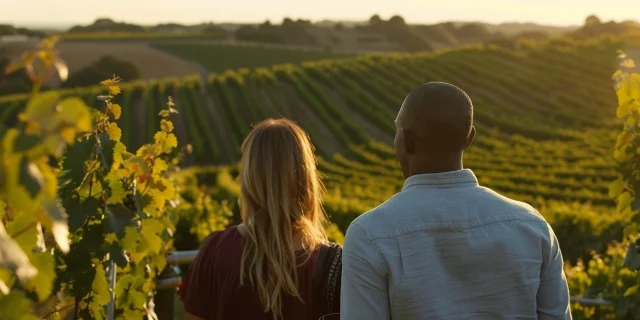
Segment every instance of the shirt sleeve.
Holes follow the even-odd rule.
[[[537,309],[538,319],[543,320],[568,320],[572,319],[570,308],[570,298],[568,285],[565,273],[563,269],[563,258],[557,238],[551,227],[547,224],[546,226],[549,231],[545,233],[546,238],[543,242],[543,265],[541,271],[540,283],[537,295]]]
[[[341,304],[340,317],[344,319],[356,320],[361,319],[365,320],[390,319],[390,312],[386,272],[383,267],[384,262],[378,248],[368,237],[365,230],[356,223],[352,223],[348,229],[345,237],[343,253],[343,261],[341,291]]]
[[[212,303],[216,298],[216,287],[214,281],[214,264],[215,248],[218,241],[218,231],[209,236],[200,249],[189,270],[188,274],[182,287],[182,299],[185,311],[195,316],[202,318],[209,318]]]

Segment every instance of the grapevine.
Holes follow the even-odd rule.
[[[160,130],[153,136],[153,142],[142,146],[134,153],[129,152],[121,141],[122,132],[115,121],[121,117],[122,107],[113,100],[120,94],[119,78],[115,76],[102,82],[109,94],[97,97],[105,103],[103,109],[92,109],[77,97],[62,98],[55,92],[38,93],[38,88],[50,74],[49,69],[42,69],[34,79],[34,90],[19,118],[21,124],[8,130],[2,137],[0,171],[0,243],[0,319],[34,319],[51,315],[73,313],[76,319],[102,319],[106,317],[105,308],[115,294],[115,317],[122,319],[139,318],[144,315],[154,319],[153,303],[154,277],[166,267],[165,255],[172,245],[175,218],[171,209],[180,203],[175,184],[169,173],[178,165],[176,157],[177,140],[170,117],[177,113],[170,97],[166,107],[159,112]],[[63,68],[53,45],[55,40],[46,39],[40,51],[27,54],[19,66],[10,66],[10,72],[23,65],[32,73],[34,57],[43,58],[45,67]],[[107,282],[107,272],[117,267],[117,281],[113,292]]]
[[[616,116],[624,121],[623,130],[619,135],[615,146],[614,157],[618,164],[619,176],[609,187],[609,196],[617,198],[617,211],[632,215],[631,222],[624,228],[624,240],[631,242],[623,263],[627,268],[636,272],[636,281],[624,291],[624,298],[617,301],[617,318],[634,319],[640,316],[640,276],[640,228],[640,172],[637,167],[640,163],[640,140],[638,136],[640,132],[640,74],[631,71],[636,65],[625,53],[619,53],[620,68],[613,76],[616,86],[616,93],[619,105],[616,111]]]

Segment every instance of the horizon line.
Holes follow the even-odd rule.
[[[19,20],[0,22],[0,24],[7,24],[19,27],[27,27],[27,25],[40,26],[62,26],[89,25],[99,19],[110,19],[116,22],[123,23],[128,23],[143,26],[152,26],[162,24],[168,24],[172,23],[184,25],[195,25],[208,23],[212,23],[218,25],[228,24],[247,25],[255,25],[264,23],[267,20],[274,24],[280,24],[285,17],[281,19],[266,19],[259,21],[218,21],[208,20],[188,22],[181,22],[173,20],[150,22],[137,22],[129,20],[125,20],[109,17],[97,17],[87,22],[75,22],[37,21]],[[408,25],[432,24],[438,24],[450,22],[455,23],[477,23],[493,25],[510,24],[533,24],[541,26],[546,26],[562,28],[567,28],[579,26],[582,24],[565,24],[538,22],[531,20],[517,21],[519,20],[505,20],[497,22],[477,20],[449,20],[431,21],[415,22],[405,20]],[[287,17],[295,21],[299,19],[311,21],[312,23],[327,22],[337,22],[360,23],[366,22],[370,19],[338,19],[324,18],[315,20],[298,17]],[[631,21],[638,21],[631,19],[627,19],[616,22]]]

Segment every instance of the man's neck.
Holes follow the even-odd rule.
[[[440,173],[461,170],[463,169],[462,153],[454,154],[444,153],[446,154],[441,154],[418,157],[411,162],[410,167],[410,175],[429,174]]]

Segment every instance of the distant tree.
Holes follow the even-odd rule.
[[[71,28],[68,32],[72,33],[75,32],[142,32],[147,31],[146,28],[138,25],[123,23],[116,22],[109,18],[98,18],[93,24],[85,26],[75,26]]]
[[[25,35],[31,37],[43,37],[44,33],[40,31],[31,30],[26,28],[15,28],[14,26],[5,24],[0,24],[0,35]]]
[[[0,35],[15,35],[17,32],[15,28],[11,25],[7,25],[4,24],[0,25]]]
[[[219,26],[213,25],[205,27],[201,32],[213,38],[225,38],[227,35],[227,30]]]
[[[339,31],[340,31],[345,29],[344,25],[342,23],[338,23],[333,26],[334,30]]]
[[[258,29],[254,27],[250,26],[241,26],[235,33],[235,37],[239,40],[252,41],[268,43],[284,43],[279,27],[262,27],[262,26]]]
[[[394,15],[394,16],[390,18],[389,23],[393,25],[406,25],[404,18],[398,15]]]
[[[375,14],[369,20],[369,24],[372,25],[378,25],[382,23],[383,21],[380,17],[379,15]]]
[[[311,27],[312,25],[311,21],[309,20],[307,20],[299,19],[295,21],[295,25],[298,27]]]
[[[92,85],[110,77],[115,73],[125,81],[135,80],[140,78],[140,71],[137,65],[128,61],[118,59],[112,56],[103,56],[93,64],[86,67],[76,72],[70,74],[68,80],[64,83],[64,87],[76,87]]]
[[[282,26],[293,26],[295,24],[293,20],[290,18],[286,17],[283,19]]]
[[[95,20],[94,25],[108,25],[115,24],[114,20],[113,20],[109,18],[99,18]]]
[[[585,26],[590,26],[599,25],[602,23],[601,19],[594,15],[589,15],[585,20]]]
[[[488,30],[484,25],[477,23],[470,23],[462,26],[457,30],[456,35],[461,39],[485,38],[491,35]]]
[[[272,27],[272,23],[267,19],[264,23],[260,24],[259,27],[260,29],[264,29]]]

